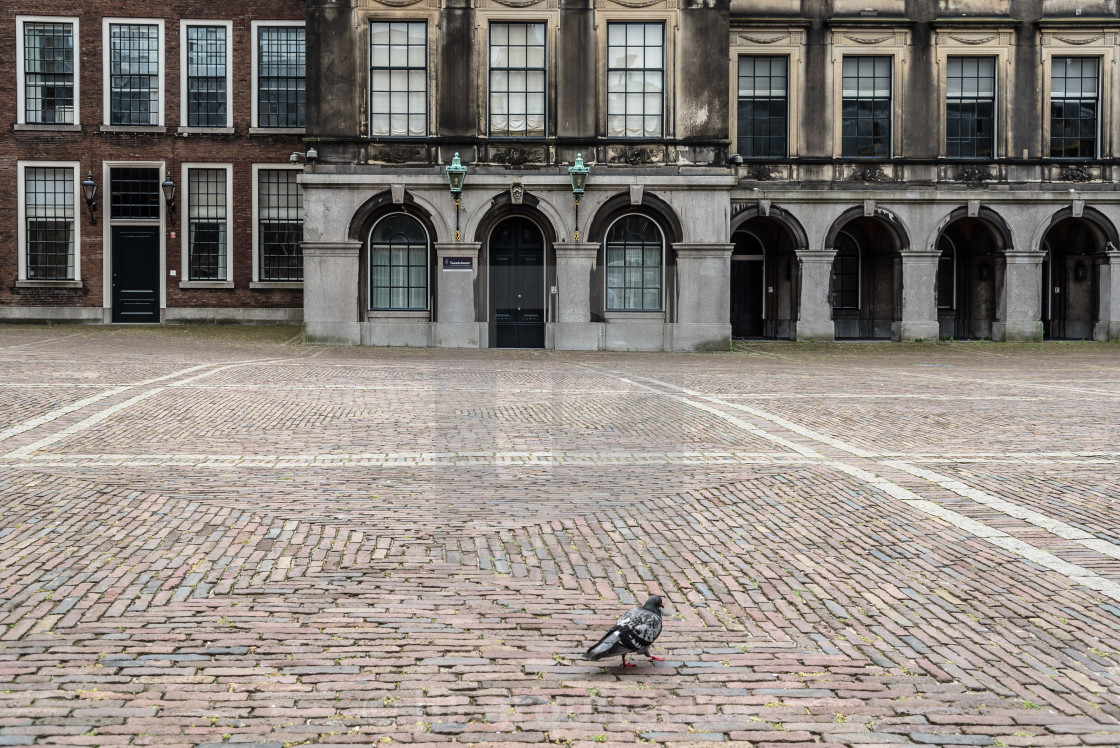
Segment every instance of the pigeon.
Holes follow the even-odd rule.
[[[634,663],[627,662],[627,655],[633,653],[649,655],[649,661],[663,661],[663,658],[650,655],[649,648],[662,631],[662,597],[652,594],[642,606],[633,608],[620,617],[617,622],[599,642],[587,650],[584,659],[595,660],[621,654],[623,667],[633,667]]]

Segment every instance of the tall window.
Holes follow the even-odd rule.
[[[785,157],[787,152],[788,90],[788,58],[783,56],[741,56],[739,60],[738,81],[738,154],[745,157]]]
[[[493,23],[490,27],[489,128],[491,136],[545,136],[546,52],[545,45],[545,23]]]
[[[859,309],[860,255],[860,250],[854,239],[847,234],[841,233],[837,241],[837,250],[833,265],[832,282],[832,305],[834,309]]]
[[[612,137],[661,137],[663,132],[664,66],[664,26],[659,23],[609,23],[607,45],[607,136]]]
[[[1096,154],[1099,86],[1099,59],[1090,57],[1054,57],[1052,61],[1050,105],[1050,156],[1056,158],[1094,158]]]
[[[996,60],[992,57],[949,57],[947,62],[946,109],[946,155],[950,157],[971,158],[989,158],[993,157],[995,104],[995,74]]]
[[[303,261],[300,243],[303,237],[303,216],[302,193],[296,181],[299,171],[291,169],[261,169],[258,173],[258,272],[260,281],[301,281],[303,277]]]
[[[23,71],[23,122],[30,124],[75,124],[75,28],[73,22],[53,22],[23,21],[22,27]]]
[[[24,196],[23,210],[26,278],[30,280],[75,280],[75,170],[71,167],[28,167],[24,168],[23,178]]]
[[[607,233],[605,242],[607,309],[617,311],[656,311],[662,308],[663,257],[664,243],[660,229],[654,222],[645,216],[635,214],[622,217],[613,223]]]
[[[421,137],[427,135],[427,23],[420,22],[375,22],[371,24],[371,137]]]
[[[864,157],[885,158],[891,155],[891,66],[892,58],[887,56],[847,56],[842,61],[842,156],[847,157]]]
[[[161,73],[160,30],[158,24],[131,23],[110,23],[108,52],[109,58],[109,124],[125,126],[160,126]]]
[[[227,187],[228,171],[223,168],[188,168],[187,176],[188,279],[192,281],[223,281],[228,279],[228,225],[227,218],[228,202]]]
[[[423,227],[417,219],[405,214],[394,214],[381,219],[370,234],[370,307],[376,310],[423,310],[428,308],[428,238]]]
[[[305,128],[306,74],[305,63],[306,55],[305,30],[303,26],[262,26],[257,26],[257,126],[263,128]]]
[[[227,89],[227,27],[215,25],[188,25],[185,30],[186,60],[186,88],[185,93],[186,123],[187,127],[227,127],[227,112],[229,93]]]

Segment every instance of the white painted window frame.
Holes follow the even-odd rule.
[[[304,20],[252,20],[251,25],[251,110],[250,133],[293,134],[301,134],[305,132],[305,128],[268,127],[260,127],[258,114],[259,102],[259,86],[258,82],[259,70],[259,35],[258,30],[263,27],[307,27]]]
[[[79,44],[79,18],[62,16],[38,16],[18,15],[16,19],[16,57],[17,125],[47,129],[80,129],[81,124],[80,111],[80,68],[81,52]],[[72,25],[74,44],[74,79],[73,83],[74,99],[73,111],[74,115],[72,124],[57,124],[27,123],[25,107],[26,101],[26,89],[24,57],[25,53],[24,28],[25,23],[68,23]]]
[[[166,52],[165,21],[161,18],[141,18],[107,17],[102,19],[102,62],[103,108],[102,127],[115,130],[140,131],[165,127],[166,93]],[[111,25],[154,25],[158,27],[159,55],[158,123],[154,125],[139,125],[115,126],[111,124],[110,51],[110,36],[109,32]]]
[[[111,320],[112,299],[112,227],[118,225],[159,226],[159,310],[165,310],[167,305],[167,228],[168,210],[165,202],[160,194],[161,207],[158,219],[123,219],[111,217],[111,170],[115,168],[158,168],[161,182],[167,177],[166,161],[145,161],[107,160],[102,162],[102,172],[99,190],[101,205],[100,210],[103,222],[102,243],[103,308],[106,321]]]
[[[233,165],[229,163],[195,162],[183,162],[181,166],[180,182],[182,189],[180,220],[181,240],[180,288],[206,289],[221,288],[233,288],[234,267],[233,195]],[[226,278],[214,281],[192,281],[189,274],[190,266],[189,256],[190,246],[189,223],[190,188],[189,173],[191,169],[200,169],[225,170],[226,177]]]
[[[180,23],[179,39],[180,53],[180,115],[179,132],[213,132],[222,128],[188,126],[187,87],[188,80],[187,47],[187,29],[193,26],[223,26],[226,30],[226,121],[224,129],[233,132],[233,107],[234,103],[233,80],[233,22],[228,20],[182,19]]]
[[[47,285],[81,281],[81,229],[83,201],[81,191],[81,163],[74,161],[17,161],[18,197],[17,221],[18,261],[18,280]],[[27,168],[71,168],[74,174],[74,278],[61,281],[27,279],[26,194],[25,174]]]
[[[602,244],[603,280],[603,308],[606,313],[621,314],[666,314],[666,266],[668,246],[666,235],[659,222],[649,215],[639,211],[632,211],[623,214],[614,219],[607,227],[603,234]],[[638,215],[650,221],[657,229],[661,239],[661,271],[659,297],[659,307],[655,309],[612,309],[607,306],[608,290],[608,279],[606,270],[609,266],[607,255],[607,237],[615,224],[632,215]]]
[[[302,164],[278,163],[253,163],[252,168],[252,246],[251,250],[252,262],[252,283],[255,288],[303,288],[303,281],[261,281],[259,263],[259,172],[263,170],[289,170],[302,172],[304,168]]]

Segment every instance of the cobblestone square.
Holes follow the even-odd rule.
[[[610,746],[652,743],[668,746],[1120,745],[1120,349],[1111,344],[831,345],[752,343],[733,353],[685,355],[302,346],[294,328],[93,328],[0,326],[0,745],[445,744]],[[664,596],[669,613],[654,652],[666,660],[628,669],[580,658],[623,610],[653,592]]]

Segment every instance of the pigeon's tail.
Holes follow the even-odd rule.
[[[585,655],[585,659],[592,660],[597,660],[606,657],[619,654],[627,650],[619,645],[620,633],[617,631],[612,630],[595,645],[588,649]]]

